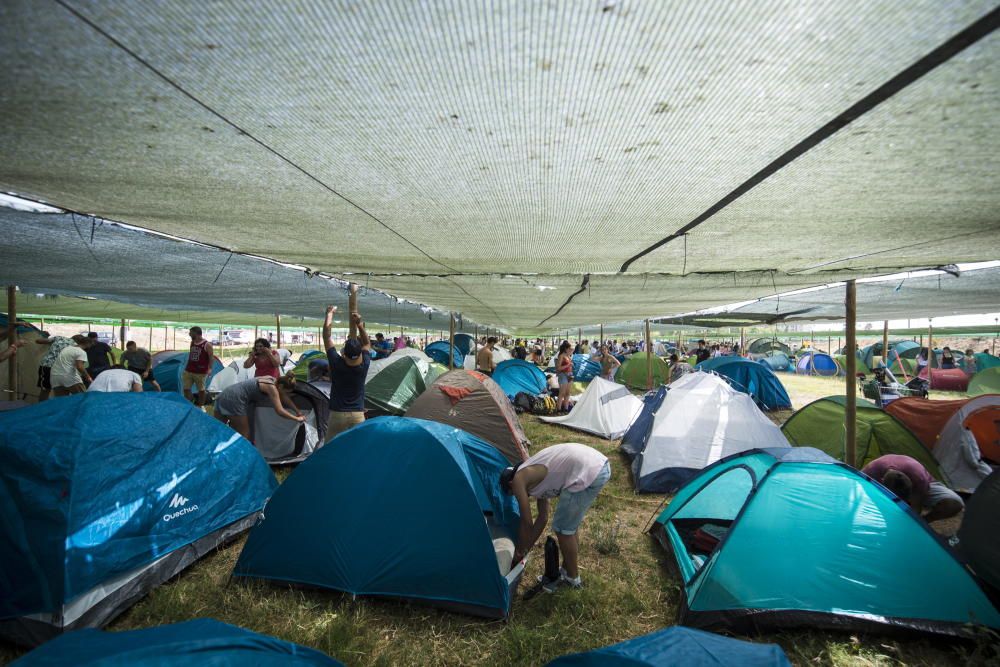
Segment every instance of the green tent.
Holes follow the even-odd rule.
[[[430,362],[428,365],[428,369],[424,376],[424,384],[429,387],[440,375],[448,372],[447,367],[437,362]]]
[[[670,373],[668,364],[654,354],[643,352],[633,354],[623,362],[615,377],[616,381],[634,389],[648,390],[647,383],[647,359],[652,357],[652,371],[653,387],[668,383]]]
[[[857,440],[857,458],[855,466],[859,469],[872,460],[886,454],[901,454],[910,456],[918,461],[937,479],[944,480],[937,463],[930,452],[904,424],[869,401],[858,398],[857,403],[856,436]],[[845,460],[845,396],[829,396],[810,403],[793,414],[781,428],[791,445],[815,447],[840,460]]]
[[[995,366],[978,372],[971,378],[966,392],[968,396],[977,396],[985,394],[995,394],[1000,393],[1000,366]]]
[[[374,374],[370,369],[365,386],[365,400],[366,408],[389,415],[403,415],[412,403],[427,387],[424,373],[415,359],[409,356],[401,356],[394,359],[390,357],[384,361],[389,362]]]
[[[871,371],[859,354],[856,360],[856,373],[863,373],[867,375],[871,374]],[[841,369],[846,369],[846,355],[844,354],[831,355]]]
[[[315,360],[320,360],[327,361],[326,353],[319,350],[309,350],[302,353],[296,363],[293,373],[297,381],[308,381],[308,370],[309,362]]]

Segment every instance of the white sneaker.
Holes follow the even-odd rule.
[[[554,581],[546,584],[543,586],[543,590],[549,593],[555,593],[561,585],[576,589],[582,588],[581,578],[579,576],[575,578],[570,578],[564,569],[560,568],[560,577]]]

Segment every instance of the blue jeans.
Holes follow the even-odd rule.
[[[575,534],[587,511],[603,487],[607,484],[611,476],[610,461],[606,463],[590,486],[578,492],[562,491],[559,496],[559,502],[554,515],[552,527],[555,533],[565,535],[571,535]]]

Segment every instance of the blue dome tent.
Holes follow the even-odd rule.
[[[547,667],[676,667],[718,667],[722,665],[745,667],[792,667],[781,647],[775,644],[757,644],[680,626],[673,626],[623,642],[591,651],[563,656],[548,663]]]
[[[763,410],[791,409],[792,405],[789,397],[781,382],[770,368],[761,363],[734,356],[723,356],[706,360],[695,366],[699,370],[714,372],[725,378],[733,388],[751,396],[756,404]]]
[[[475,339],[471,335],[464,333],[456,333],[454,336],[454,344],[459,350],[463,357],[472,353],[475,345]]]
[[[234,570],[234,576],[298,583],[363,595],[386,596],[415,600],[452,610],[494,618],[506,618],[524,563],[511,563],[520,518],[513,497],[500,492],[499,476],[509,461],[492,445],[453,426],[405,417],[380,417],[343,432],[300,465],[281,486],[267,505],[266,518],[252,530]]]
[[[800,626],[883,632],[889,628],[968,636],[974,631],[970,623],[1000,629],[1000,615],[963,565],[906,503],[863,474],[813,448],[751,449],[717,461],[684,484],[649,530],[674,557],[684,583],[680,623],[709,630],[756,631]]]
[[[192,564],[199,556],[248,529],[277,485],[266,463],[248,441],[175,394],[131,393],[84,393],[0,414],[0,573],[0,635],[22,644],[34,644],[67,629],[102,626],[152,589]]]
[[[624,435],[619,448],[631,461],[645,449],[652,427],[655,415],[665,399],[668,390],[667,386],[661,385],[657,390],[646,393],[643,398],[643,408]]]
[[[452,346],[446,341],[436,341],[424,347],[424,353],[436,362],[448,368],[450,351],[455,370],[463,368],[464,357],[457,345]]]
[[[186,350],[164,354],[153,368],[153,374],[162,391],[183,393],[183,386],[182,376],[189,354]],[[216,356],[213,360],[212,368],[206,380],[206,387],[216,375],[225,368]]]
[[[493,373],[492,378],[509,398],[513,399],[518,392],[525,392],[535,396],[547,393],[547,381],[544,373],[535,365],[529,362],[517,359],[505,360],[497,365]]]
[[[573,364],[573,379],[577,382],[588,382],[601,374],[601,365],[585,354],[575,354],[572,356]]]
[[[252,664],[257,667],[335,667],[343,664],[316,650],[211,619],[202,618],[185,622],[122,632],[107,632],[91,629],[72,632],[50,641],[11,664],[20,667],[53,667],[57,665],[73,665],[77,667],[107,667],[111,665],[128,665],[132,667],[187,667],[193,664],[217,667],[241,667]]]
[[[761,356],[757,358],[758,363],[766,366],[773,371],[787,371],[792,370],[792,362],[787,355],[780,351],[776,351],[765,356]]]
[[[839,374],[841,370],[839,364],[829,355],[825,353],[813,351],[807,351],[797,358],[795,368],[797,374],[828,376],[834,376]]]

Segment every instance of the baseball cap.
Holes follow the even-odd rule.
[[[358,358],[362,352],[362,347],[359,341],[353,338],[346,341],[342,349],[343,356],[351,360]]]

